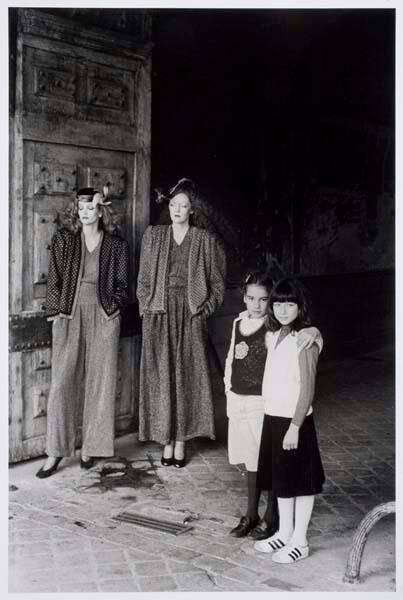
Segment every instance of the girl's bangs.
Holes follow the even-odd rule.
[[[281,302],[279,303],[290,302],[300,304],[301,300],[300,290],[298,286],[298,283],[288,279],[280,281],[273,290],[271,298],[271,306],[275,302]]]
[[[277,302],[281,303],[290,302],[298,304],[298,299],[295,293],[291,291],[287,292],[285,291],[281,292],[280,290],[273,293],[272,294],[270,301],[271,299],[271,304]]]

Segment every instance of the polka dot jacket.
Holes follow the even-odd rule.
[[[81,232],[74,233],[62,228],[53,236],[51,245],[48,278],[46,304],[46,317],[52,317],[60,315],[71,319],[74,313],[78,289],[78,284],[81,279],[85,254],[84,237]],[[118,236],[104,232],[101,244],[99,262],[98,297],[105,317],[109,319],[115,317],[124,307],[128,301],[129,250],[128,243]]]

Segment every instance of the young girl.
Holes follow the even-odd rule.
[[[105,186],[103,195],[92,188],[80,188],[70,208],[64,212],[64,227],[55,234],[51,244],[46,303],[48,319],[53,321],[52,330],[52,380],[47,411],[46,461],[36,475],[42,479],[53,475],[63,457],[74,456],[76,443],[76,408],[82,387],[84,392],[81,458],[81,468],[89,469],[94,463],[94,457],[106,457],[114,455],[114,421],[118,350],[120,330],[120,315],[128,300],[128,270],[129,250],[127,242],[117,235],[113,215],[106,199],[108,190]]]
[[[264,419],[258,465],[258,486],[272,491],[278,498],[280,529],[266,540],[257,541],[254,546],[257,551],[273,554],[272,560],[278,563],[292,563],[307,557],[309,553],[307,530],[313,507],[315,494],[322,492],[324,473],[320,456],[312,413],[312,404],[314,393],[316,369],[319,351],[317,344],[303,350],[297,346],[297,331],[310,324],[309,311],[306,292],[300,283],[293,279],[285,279],[276,284],[270,296],[268,320],[271,331],[266,334],[267,360],[263,379]]]
[[[236,318],[233,325],[231,343],[226,360],[224,381],[227,398],[227,414],[229,418],[228,443],[229,463],[234,464],[245,463],[248,479],[248,505],[246,515],[242,517],[239,523],[230,533],[233,537],[243,537],[248,535],[254,539],[265,539],[277,529],[278,522],[277,505],[275,501],[269,502],[263,519],[259,522],[258,511],[260,488],[256,486],[256,471],[264,412],[262,394],[262,384],[267,352],[265,344],[265,338],[267,330],[267,313],[269,301],[269,295],[273,282],[265,273],[254,272],[247,275],[243,285],[244,301],[247,309]],[[304,347],[310,347],[318,337],[318,343],[322,344],[320,334],[315,327],[300,333],[299,342]]]

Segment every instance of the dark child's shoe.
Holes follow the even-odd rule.
[[[250,531],[255,528],[259,521],[259,518],[252,519],[244,515],[240,520],[239,524],[234,528],[230,531],[230,535],[237,538],[243,537],[247,536]]]
[[[262,518],[255,527],[249,532],[248,537],[255,540],[262,540],[266,539],[270,537],[277,531],[276,527],[267,524],[267,522]]]
[[[89,470],[88,469],[92,468],[93,465],[94,467],[95,461],[94,457],[90,457],[89,459],[85,461],[81,458],[80,459],[80,468]]]
[[[184,456],[183,459],[178,459],[175,457],[173,457],[173,466],[177,468],[182,468],[185,466],[186,462],[186,456]]]
[[[59,464],[61,461],[63,457],[57,457],[55,462],[53,466],[50,468],[45,470],[42,466],[36,474],[36,478],[37,477],[41,479],[49,477],[55,473],[57,469]]]
[[[174,460],[173,457],[169,458],[165,458],[163,455],[161,458],[161,464],[164,466],[172,466]]]

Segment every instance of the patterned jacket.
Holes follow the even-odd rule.
[[[188,276],[188,295],[189,307],[192,314],[203,313],[206,317],[210,316],[223,301],[225,289],[226,261],[224,249],[214,236],[206,230],[191,226],[189,233],[191,237],[190,244]],[[166,312],[166,297],[165,290],[167,274],[170,243],[173,227],[164,225],[148,226],[142,240],[141,254],[137,288],[140,315],[147,311],[161,313]]]
[[[53,236],[51,245],[48,278],[46,304],[46,316],[51,317],[60,316],[72,319],[74,314],[78,292],[84,264],[85,248],[84,236],[81,232],[73,233],[66,229],[62,229]],[[98,297],[104,314],[107,319],[113,319],[128,302],[128,286],[129,252],[128,243],[120,237],[104,232],[101,244],[99,259]]]

